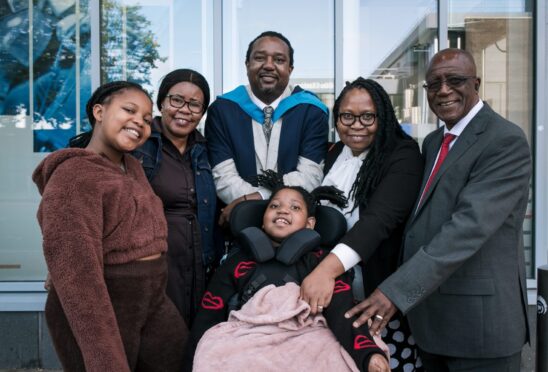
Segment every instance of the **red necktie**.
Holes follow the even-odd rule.
[[[421,206],[423,198],[428,190],[433,180],[446,157],[449,151],[449,145],[453,140],[457,136],[453,134],[447,133],[444,137],[439,155],[432,171],[422,193],[420,200],[418,205]]]

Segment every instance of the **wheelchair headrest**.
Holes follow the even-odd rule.
[[[331,248],[335,246],[346,232],[347,223],[343,215],[337,210],[331,207],[319,205],[316,209],[316,224],[314,230],[318,232],[321,237],[321,246]],[[233,236],[237,236],[244,229],[252,226],[261,228],[265,210],[268,204],[268,200],[249,200],[240,203],[235,206],[231,212],[230,217],[230,228]]]

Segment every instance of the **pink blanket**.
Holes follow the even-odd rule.
[[[352,359],[337,341],[327,326],[324,316],[310,316],[310,306],[299,298],[299,286],[290,283],[282,287],[268,286],[261,289],[238,311],[231,312],[228,321],[221,323],[207,331],[199,342],[194,359],[194,371],[220,371],[224,372],[261,371],[359,371]]]

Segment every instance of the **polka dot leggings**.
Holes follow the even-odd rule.
[[[422,362],[418,354],[418,350],[417,346],[404,317],[399,312],[388,324],[386,328],[381,333],[383,341],[386,343],[389,349],[391,357],[390,362],[390,367],[392,371],[400,371],[407,372],[418,371],[423,372]]]

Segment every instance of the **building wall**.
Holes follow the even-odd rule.
[[[2,312],[0,315],[0,344],[0,369],[9,368],[34,368],[57,369],[61,368],[53,347],[49,334],[43,312]]]
[[[16,312],[6,312],[1,314],[0,319],[0,354],[0,370],[7,369],[61,369],[60,365],[51,342],[45,321],[43,312],[30,312],[26,313]],[[535,360],[536,336],[536,306],[529,306],[528,313],[533,336],[531,344],[523,347],[521,372],[534,372]]]

